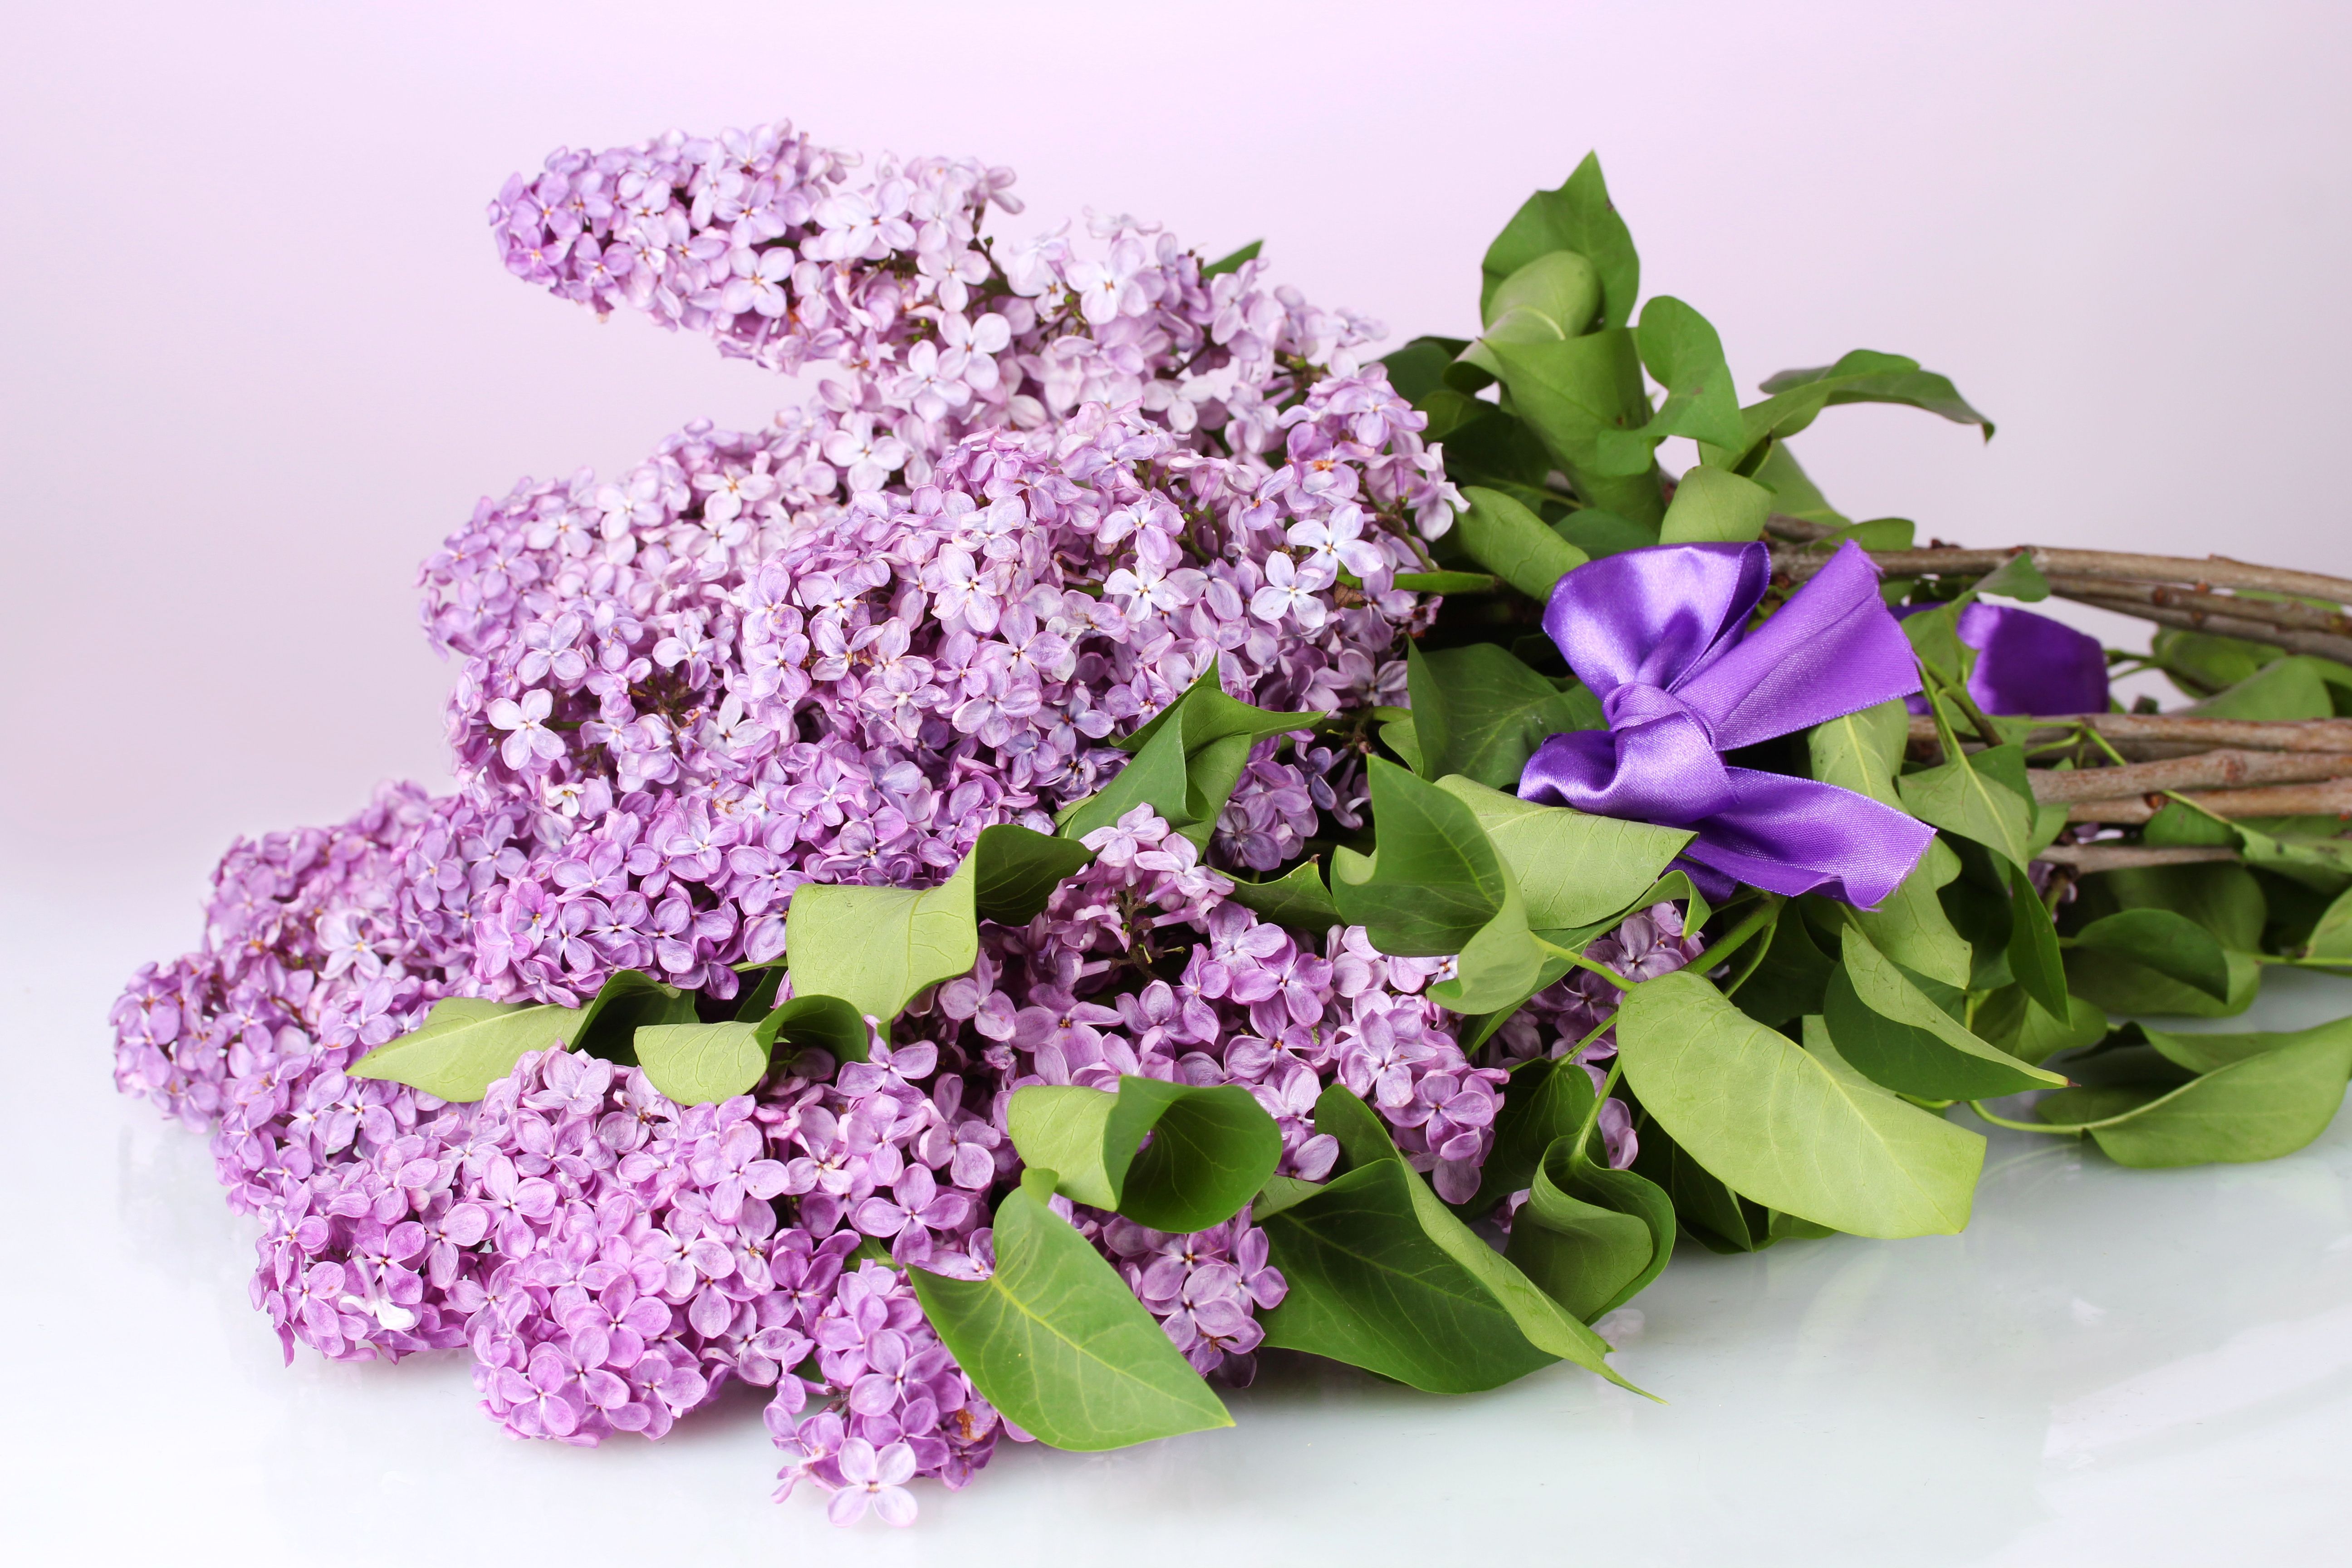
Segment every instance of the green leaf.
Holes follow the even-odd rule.
[[[870,1037],[858,1008],[836,996],[810,994],[794,996],[753,1020],[756,1039],[764,1049],[780,1042],[796,1048],[816,1047],[825,1050],[840,1062],[861,1062],[868,1059]]]
[[[613,973],[582,1011],[568,1043],[572,1049],[625,1064],[635,1062],[634,1045],[635,1029],[644,1026],[691,1023],[698,1019],[694,994],[626,968]]]
[[[2108,953],[2222,1002],[2228,999],[2231,979],[2223,948],[2203,926],[2169,909],[2130,909],[2090,922],[2074,939],[2076,949]]]
[[[1746,542],[1759,539],[1771,507],[1771,492],[1763,486],[1722,468],[1700,467],[1684,473],[1661,526],[1660,542]]]
[[[1618,1014],[1616,1032],[1626,1077],[1648,1112],[1704,1167],[1750,1199],[1836,1229],[1880,1237],[1957,1232],[1965,1226],[1985,1146],[1981,1138],[1925,1112],[1863,1077],[1827,1047],[1814,1053],[1747,1016],[1700,976],[1682,970],[1634,986]]]
[[[1630,321],[1639,285],[1639,262],[1630,234],[1610,202],[1597,155],[1589,153],[1559,189],[1532,195],[1491,244],[1482,262],[1481,318],[1486,321],[1490,303],[1506,280],[1538,257],[1559,251],[1572,251],[1590,260],[1601,286],[1601,318],[1608,326],[1622,327]]]
[[[1995,850],[2021,868],[2032,858],[2035,815],[2021,748],[2012,744],[1959,756],[1937,767],[1903,775],[1896,784],[1904,808],[1921,820]]]
[[[1550,735],[1572,727],[1580,715],[1575,700],[1497,644],[1481,642],[1423,655],[1417,644],[1407,641],[1408,684],[1423,776],[1432,779],[1456,773],[1491,785],[1516,785],[1528,756]]]
[[[1465,340],[1425,335],[1414,339],[1377,361],[1384,367],[1391,386],[1400,395],[1421,407],[1425,397],[1445,392],[1442,380],[1445,370],[1468,344]],[[1487,405],[1478,405],[1480,413],[1487,412]]]
[[[1966,403],[1948,378],[1921,369],[1916,361],[1902,356],[1857,349],[1830,366],[1781,372],[1760,384],[1768,398],[1741,410],[1748,450],[1767,439],[1783,440],[1807,427],[1824,407],[1855,402],[1892,403],[1919,407],[1956,422],[1978,425],[1988,441],[1995,429],[1991,422]]]
[[[1997,595],[2031,603],[2048,599],[2052,592],[2050,584],[2027,551],[2020,549],[2000,567],[1978,581],[1972,587],[1977,595]]]
[[[1857,912],[1864,931],[1883,952],[1909,969],[1949,984],[1966,985],[1970,976],[1970,949],[1952,925],[1937,897],[1937,889],[1952,881],[1960,869],[1957,857],[1940,839],[1931,844],[1927,855],[1877,910]],[[1894,783],[1907,738],[1907,713],[1898,699],[1819,725],[1807,734],[1812,776],[1902,809],[1905,804]]]
[[[1511,405],[1561,463],[1602,478],[1628,478],[1650,473],[1657,437],[1642,433],[1651,413],[1633,334],[1619,327],[1565,341],[1513,342],[1490,337],[1486,346],[1510,395]]]
[[[1674,296],[1656,296],[1643,306],[1636,342],[1644,365],[1670,395],[1648,424],[1648,433],[1655,437],[1680,436],[1719,447],[1743,447],[1744,427],[1735,389],[1717,332],[1699,312]],[[1763,510],[1769,510],[1769,491],[1759,501],[1759,531]],[[1682,538],[1719,538],[1727,535],[1686,534]]]
[[[2339,959],[2352,963],[2352,889],[2347,889],[2329,904],[2312,931],[2304,950],[2305,956],[2325,959]]]
[[[1206,1088],[1123,1075],[1117,1094],[1084,1087],[1033,1085],[1013,1091],[1008,1111],[1009,1131],[1025,1165],[1056,1171],[1060,1191],[1074,1201],[1117,1211],[1150,1228],[1180,1235],[1202,1230],[1232,1218],[1273,1175],[1284,1148],[1279,1128],[1247,1089],[1233,1085]]]
[[[1370,802],[1378,834],[1375,854],[1368,858],[1342,849],[1336,853],[1331,893],[1348,923],[1364,925],[1379,951],[1401,956],[1439,956],[1459,952],[1500,910],[1506,899],[1507,873],[1475,815],[1455,796],[1375,757],[1367,761]]]
[[[1539,931],[1572,930],[1604,921],[1612,924],[1646,895],[1694,836],[1693,831],[1590,815],[1570,808],[1533,804],[1456,774],[1439,779],[1437,786],[1465,805],[1518,885],[1530,927]]]
[[[2053,1017],[2065,1017],[2068,1007],[2063,955],[2048,910],[2024,870],[2013,864],[2007,868],[2012,918],[2006,951],[2011,971],[2032,1000]]]
[[[711,1103],[751,1092],[770,1071],[773,1045],[780,1039],[797,1047],[817,1047],[829,1051],[837,1061],[863,1061],[868,1059],[868,1034],[861,1015],[850,1004],[836,997],[813,994],[794,997],[752,1019],[715,1022],[677,1022],[639,1026],[634,1039],[634,1057],[656,1089],[681,1106]]]
[[[1307,727],[1323,715],[1269,711],[1233,699],[1223,691],[1213,659],[1187,689],[1152,719],[1118,744],[1136,757],[1103,790],[1062,808],[1056,816],[1058,837],[1073,840],[1114,823],[1139,805],[1146,805],[1198,847],[1203,848],[1256,741],[1266,735]]]
[[[1902,1093],[1939,1100],[1986,1099],[2066,1082],[2064,1076],[2027,1065],[1978,1038],[1926,994],[1853,926],[1844,931],[1842,965],[1828,982],[1822,1015],[1838,1056],[1874,1081]]]
[[[1894,784],[1907,741],[1908,716],[1902,700],[1896,699],[1826,721],[1807,732],[1811,777],[1899,808],[1903,803]]]
[[[1481,1218],[1512,1193],[1528,1187],[1547,1151],[1555,1142],[1580,1131],[1598,1100],[1588,1073],[1577,1064],[1538,1057],[1512,1068],[1495,1124],[1494,1142],[1480,1171],[1481,1184],[1473,1198],[1454,1207],[1466,1219]]]
[[[1391,580],[1394,587],[1407,591],[1440,595],[1476,595],[1495,592],[1501,584],[1496,576],[1483,573],[1440,571],[1426,573],[1397,573]]]
[[[2021,1060],[2039,1065],[2064,1052],[2082,1050],[2098,1043],[2109,1031],[2105,1012],[2079,995],[2067,995],[2065,1013],[2054,1015],[2030,999],[2021,987],[2013,984],[1990,994],[1979,1005],[1974,1022],[1974,1033]]]
[[[1354,1365],[1428,1393],[1471,1393],[1501,1386],[1557,1359],[1529,1343],[1495,1296],[1426,1234],[1418,1221],[1412,1191],[1419,1179],[1402,1164],[1381,1160],[1360,1166],[1327,1183],[1315,1194],[1258,1220],[1268,1238],[1270,1254],[1289,1289],[1281,1303],[1259,1316],[1268,1347],[1301,1351]]]
[[[1537,945],[1528,929],[1518,888],[1505,869],[1504,898],[1494,918],[1477,931],[1455,957],[1455,976],[1427,987],[1428,999],[1455,1013],[1476,1016],[1519,1004],[1543,985],[1544,953]]]
[[[787,949],[796,986],[843,998],[863,1014],[887,1025],[920,991],[969,971],[978,957],[978,930],[972,898],[977,867],[969,855],[946,882],[926,890],[851,885],[808,884],[796,890],[787,916]]]
[[[1777,1027],[1803,1015],[1821,1013],[1825,988],[1837,965],[1822,952],[1800,908],[1785,905],[1774,921],[1764,958],[1736,991],[1728,992],[1740,1010],[1758,1021]]]
[[[1462,491],[1470,507],[1456,517],[1454,530],[1463,548],[1475,562],[1530,597],[1545,602],[1560,576],[1589,560],[1585,552],[1567,541],[1526,507],[1498,490],[1470,485]]]
[[[369,1052],[346,1070],[351,1077],[400,1082],[451,1102],[479,1101],[492,1083],[508,1076],[522,1055],[547,1048],[571,1037],[582,1019],[582,1011],[548,1005],[504,1004],[467,997],[448,997],[436,1003],[422,1026]]]
[[[2151,1047],[2166,1058],[2193,1074],[2204,1074],[2275,1050],[2321,1037],[2338,1037],[2352,1028],[2352,1019],[2337,1019],[2299,1031],[2226,1033],[2175,1033],[2141,1026],[2140,1030]]]
[[[1516,309],[1533,309],[1555,324],[1558,336],[1578,336],[1592,327],[1601,306],[1602,286],[1598,270],[1587,258],[1574,249],[1559,249],[1535,257],[1493,288],[1482,301],[1482,321],[1489,328]]]
[[[2202,989],[2172,979],[2115,952],[2075,947],[2066,950],[2066,966],[2070,991],[2107,1011],[2126,1016],[2232,1016],[2246,1010],[2260,989],[2262,965],[2252,954],[2224,949],[2229,983],[2227,996],[2218,1000]]]
[[[946,882],[929,889],[810,883],[796,891],[787,916],[787,951],[796,994],[839,998],[886,1025],[925,988],[966,972],[977,959],[979,919],[1023,923],[1039,912],[1061,879],[1092,859],[1082,847],[1010,824],[983,829],[974,847]]]
[[[780,962],[741,970],[743,978],[752,983],[738,994],[734,1016],[738,1020],[756,1023],[773,1008],[786,973],[786,966]],[[646,1022],[685,1022],[688,1019],[660,1019]]]
[[[1381,742],[1418,776],[1423,770],[1423,755],[1416,725],[1408,710],[1402,718],[1390,720],[1381,723],[1378,732]]]
[[[2064,1089],[2043,1097],[2035,1106],[2037,1114],[2055,1126],[2082,1125],[2117,1163],[2146,1168],[2269,1160],[2303,1148],[2325,1131],[2342,1104],[2347,1074],[2352,1074],[2352,1018],[2281,1037],[2270,1047],[2220,1065],[2187,1084],[2165,1092],[2131,1088]]]
[[[2190,706],[2185,712],[2203,717],[2245,721],[2295,721],[2329,717],[2335,712],[2328,685],[2315,669],[2314,661],[2283,658],[2215,695]]]
[[[2173,627],[2158,627],[2152,640],[2151,658],[2183,692],[2195,699],[2215,695],[2248,679],[2284,656],[2284,649],[2277,646]]]
[[[1252,241],[1222,258],[1202,266],[1200,276],[1203,279],[1239,270],[1244,264],[1257,258],[1265,242],[1261,239]]]
[[[636,1058],[655,1088],[681,1106],[716,1102],[751,1092],[768,1073],[771,1054],[768,1046],[757,1038],[759,1025],[739,1021],[641,1026],[635,1034]]]
[[[1043,910],[1060,884],[1090,864],[1094,855],[1071,838],[1041,834],[1011,823],[982,829],[969,858],[974,868],[973,900],[977,917],[1007,924],[1024,924]],[[803,989],[796,980],[796,994]]]
[[[1751,477],[1775,492],[1774,511],[1808,521],[1844,528],[1853,521],[1836,510],[1806,474],[1786,445],[1774,440],[1761,461],[1748,472]],[[1899,546],[1882,546],[1865,539],[1864,548],[1908,547],[1911,542],[1907,532]]]
[[[2166,910],[2179,914],[2209,931],[2224,948],[2251,952],[2260,949],[2267,920],[2266,901],[2259,880],[2242,866],[2210,863],[2136,868],[2101,873],[2084,880],[2080,906],[2090,919],[2107,913],[2113,908]]]
[[[1644,1108],[1636,1116],[1638,1141],[1633,1170],[1667,1194],[1680,1227],[1711,1252],[1725,1254],[1752,1252],[1772,1244],[1769,1210],[1738,1195],[1679,1146]]]
[[[1055,1173],[1032,1168],[999,1205],[994,1216],[995,1271],[984,1280],[955,1279],[916,1268],[907,1270],[927,1319],[981,1394],[1009,1418],[1050,1446],[1093,1452],[1233,1423],[1229,1414],[1101,1254],[1047,1206]]]
[[[1310,858],[1279,879],[1267,882],[1254,882],[1228,873],[1233,888],[1229,900],[1276,923],[1320,937],[1332,927],[1345,923],[1323,879],[1318,859]]]
[[[1398,1155],[1376,1115],[1337,1084],[1318,1100],[1316,1126],[1339,1139],[1350,1167],[1311,1196],[1263,1219],[1273,1260],[1290,1286],[1284,1301],[1261,1318],[1269,1346],[1304,1351],[1358,1365],[1428,1392],[1462,1393],[1497,1386],[1555,1359],[1568,1359],[1630,1389],[1604,1360],[1609,1347],[1456,1217]]]
[[[1645,526],[1599,507],[1586,507],[1571,512],[1552,525],[1557,533],[1593,560],[1632,550],[1659,543],[1655,524]]]
[[[1653,1281],[1670,1258],[1675,1226],[1674,1205],[1664,1192],[1642,1175],[1597,1165],[1577,1149],[1570,1138],[1555,1142],[1533,1173],[1528,1200],[1515,1215],[1506,1258],[1574,1317],[1589,1323],[1631,1299]]]
[[[1502,376],[1502,366],[1496,352],[1497,345],[1549,343],[1565,340],[1569,335],[1554,318],[1538,310],[1521,306],[1504,311],[1486,329],[1482,337],[1466,347],[1446,375],[1449,384],[1460,390],[1474,391]]]

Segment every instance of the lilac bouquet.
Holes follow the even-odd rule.
[[[2047,552],[1950,563],[1829,510],[1784,445],[1830,403],[1895,400],[1981,425],[1948,383],[1890,354],[1780,376],[1743,409],[1705,320],[1663,297],[1630,325],[1638,272],[1595,163],[1529,202],[1488,253],[1479,340],[1422,339],[1373,362],[1374,323],[1269,284],[1256,246],[1213,262],[1125,216],[1007,244],[983,220],[1019,210],[1008,170],[935,157],[870,168],[783,125],[553,155],[489,207],[509,271],[603,314],[631,308],[780,373],[821,372],[814,401],[751,433],[690,423],[625,475],[524,482],[478,510],[422,568],[425,631],[459,668],[447,710],[455,793],[390,784],[348,823],[236,843],[219,866],[200,950],[139,973],[114,1010],[117,1082],[210,1135],[231,1205],[262,1222],[252,1295],[290,1357],[470,1352],[485,1410],[514,1435],[580,1444],[665,1432],[733,1380],[768,1389],[783,1494],[812,1481],[838,1521],[911,1520],[918,1478],[961,1487],[1004,1437],[1092,1449],[1231,1423],[1211,1384],[1246,1384],[1262,1347],[1328,1355],[1435,1393],[1482,1390],[1561,1358],[1616,1379],[1591,1322],[1655,1278],[1678,1235],[1717,1247],[1959,1228],[1984,1144],[1945,1108],[2072,1080],[2021,1126],[2089,1134],[2126,1163],[2262,1156],[2316,1135],[2352,1068],[2352,1036],[2188,1037],[2109,1028],[2098,1004],[2154,984],[2183,1011],[2242,1006],[2262,963],[2342,961],[2352,865],[2310,816],[2181,796],[2135,818],[2071,782],[2138,743],[2119,713],[2032,718],[2036,679],[2104,681],[2107,656],[2039,616],[1976,601],[2067,591]],[[2248,647],[2264,654],[2187,724],[2318,719],[2341,668],[2274,616],[2273,642],[2182,633],[2158,652],[2185,684]],[[2242,685],[2317,689],[2317,713],[2229,710]],[[2287,925],[2210,910],[2303,889]],[[1655,466],[1665,436],[1695,437],[1706,460],[1675,481]]]

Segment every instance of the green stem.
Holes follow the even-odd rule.
[[[1759,968],[1769,953],[1771,934],[1777,931],[1777,921],[1783,910],[1776,908],[1772,912],[1772,932],[1767,932],[1767,940],[1758,945],[1749,956],[1746,966],[1731,983],[1723,988],[1723,994],[1727,997],[1734,995]],[[1770,895],[1775,905],[1782,904],[1783,900],[1777,895]]]
[[[2030,1123],[2000,1116],[1987,1110],[1979,1100],[1970,1100],[1966,1102],[1977,1116],[1993,1125],[2021,1131],[2045,1134],[2075,1135],[2084,1129],[2078,1126],[2059,1126],[2043,1123]]]
[[[1768,899],[1703,954],[1709,971],[1727,962],[1728,957],[1762,930],[1773,923],[1777,919],[1780,907],[1784,900],[1776,895],[1768,895]]]
[[[1584,957],[1581,953],[1557,945],[1538,937],[1534,937],[1537,945],[1556,956],[1565,959],[1574,965],[1598,974],[1622,991],[1629,991],[1633,984],[1601,963]]]
[[[1582,1156],[1588,1142],[1597,1124],[1601,1107],[1607,1100],[1622,1075],[1622,1053],[1612,1060],[1603,1085],[1578,1131],[1573,1147],[1576,1155]],[[1572,1056],[1568,1064],[1575,1067],[1580,1072],[1582,1068],[1574,1062]],[[1593,1035],[1600,1033],[1597,1027]]]
[[[1946,673],[1931,662],[1919,658],[1917,666],[1939,689],[1929,693],[1931,707],[1936,709],[1940,729],[1949,731],[1949,721],[1941,711],[1942,702],[1948,698],[1958,708],[1988,748],[2006,743],[1996,724],[1979,708],[1961,685],[1955,684]],[[1958,753],[1956,736],[1948,739],[1957,761]]]

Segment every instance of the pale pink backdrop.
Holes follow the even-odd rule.
[[[1994,442],[1909,410],[1833,410],[1799,448],[1832,499],[1854,515],[1904,513],[1945,538],[2207,549],[2352,572],[2340,468],[2348,384],[2347,11],[2335,6],[1441,4],[920,5],[41,5],[13,0],[0,108],[7,597],[0,876],[17,895],[181,900],[191,939],[201,878],[229,835],[342,817],[386,774],[441,779],[440,697],[451,677],[415,629],[414,567],[483,495],[531,475],[627,466],[692,415],[758,424],[788,395],[768,377],[634,319],[606,324],[509,280],[493,258],[482,204],[547,150],[789,116],[838,146],[976,154],[1019,168],[1029,212],[998,226],[1015,237],[1089,205],[1160,219],[1210,253],[1263,235],[1285,281],[1386,319],[1394,337],[1473,327],[1477,257],[1519,199],[1597,146],[1643,252],[1646,287],[1688,298],[1719,325],[1743,384],[1862,345],[1918,355],[2000,422]]]

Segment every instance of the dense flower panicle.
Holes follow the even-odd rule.
[[[285,1343],[346,1359],[467,1347],[486,1410],[515,1435],[591,1444],[619,1431],[658,1436],[731,1379],[768,1388],[785,1491],[808,1479],[832,1494],[834,1518],[911,1518],[910,1479],[963,1484],[1009,1434],[922,1318],[904,1269],[983,1276],[994,1200],[1020,1171],[1006,1121],[1012,1093],[1032,1083],[1116,1088],[1122,1074],[1248,1089],[1282,1129],[1284,1173],[1321,1180],[1339,1152],[1312,1113],[1333,1081],[1360,1095],[1445,1198],[1474,1193],[1512,1061],[1543,1052],[1605,1057],[1605,984],[1582,973],[1538,997],[1472,1062],[1426,991],[1452,962],[1381,955],[1358,927],[1305,936],[1234,904],[1223,867],[1270,872],[1365,819],[1363,750],[1340,725],[1258,742],[1203,851],[1143,807],[1086,838],[1097,858],[1024,927],[985,926],[975,968],[921,997],[862,1064],[803,1055],[737,1100],[681,1109],[631,1069],[558,1047],[527,1056],[476,1105],[349,1073],[450,995],[579,1005],[624,968],[723,999],[784,951],[784,911],[802,883],[936,884],[993,824],[1051,825],[1127,760],[1112,744],[1213,668],[1227,691],[1273,710],[1356,713],[1407,700],[1400,639],[1426,626],[1435,602],[1395,586],[1458,504],[1418,415],[1354,353],[1373,328],[1263,286],[1256,261],[1211,278],[1170,236],[1124,218],[1008,250],[978,233],[1012,176],[969,162],[855,163],[781,126],[555,157],[501,193],[491,216],[510,269],[602,311],[627,305],[774,369],[828,368],[819,401],[751,434],[691,424],[625,475],[522,485],[478,510],[422,569],[427,635],[460,662],[446,716],[458,784],[447,797],[389,785],[351,823],[237,842],[216,871],[201,950],[137,974],[114,1009],[117,1083],[211,1134],[232,1205],[261,1221],[254,1298]],[[1069,1212],[1197,1369],[1244,1381],[1284,1284],[1249,1216],[1181,1237],[1081,1208]],[[1590,950],[1629,976],[1676,967],[1697,951],[1663,904]],[[1633,1157],[1622,1104],[1601,1120],[1613,1163]]]

